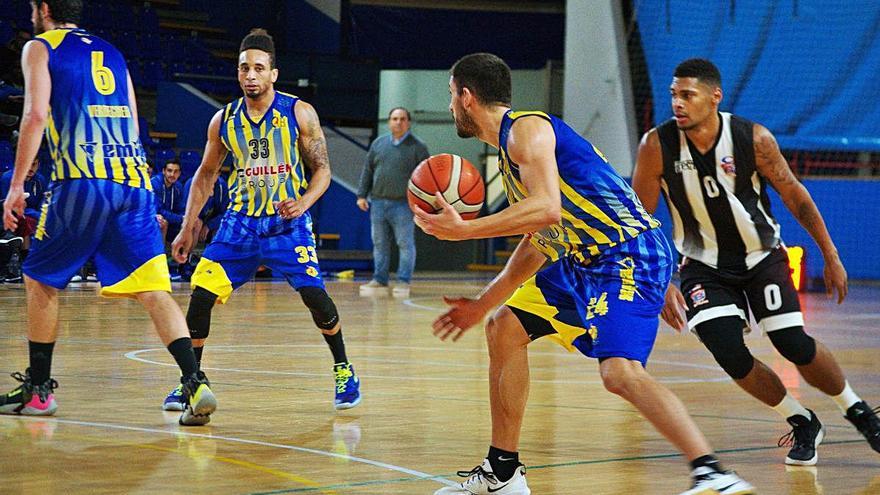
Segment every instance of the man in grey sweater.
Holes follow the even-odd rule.
[[[360,295],[388,295],[390,254],[392,233],[399,250],[398,282],[391,291],[395,297],[409,297],[410,283],[416,258],[413,217],[406,200],[407,183],[414,168],[429,155],[426,145],[410,131],[411,119],[408,109],[398,106],[390,111],[388,120],[389,134],[384,134],[372,142],[366,157],[357,195],[357,206],[364,211],[370,211],[371,233],[373,243],[374,273],[372,281],[360,287]]]

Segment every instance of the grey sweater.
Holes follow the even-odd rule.
[[[427,146],[411,132],[398,145],[394,145],[390,134],[383,135],[374,140],[367,153],[363,170],[361,174],[357,198],[368,198],[400,200],[406,198],[407,183],[412,172],[421,161],[429,157]]]

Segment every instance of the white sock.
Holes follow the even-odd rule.
[[[853,391],[847,381],[845,384],[844,390],[838,395],[831,397],[840,409],[845,415],[850,407],[854,404],[861,401],[860,397]]]
[[[795,415],[801,415],[809,419],[813,418],[809,411],[805,408],[787,392],[781,402],[772,408],[784,418],[786,419]]]

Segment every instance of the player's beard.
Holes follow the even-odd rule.
[[[37,35],[43,34],[46,31],[43,19],[39,16],[39,13],[37,13],[36,22],[35,20],[34,27],[34,33]]]
[[[477,127],[475,121],[462,109],[461,111],[454,115],[454,120],[458,136],[461,138],[469,138],[477,136]]]

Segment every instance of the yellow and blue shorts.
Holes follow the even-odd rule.
[[[599,359],[618,357],[639,361],[645,366],[655,341],[665,294],[674,268],[673,254],[663,234],[657,229],[652,229],[582,262],[566,257],[550,265],[525,282],[506,302],[523,325],[532,340],[547,336],[570,351],[578,350],[587,356]]]
[[[192,288],[201,287],[217,295],[219,302],[225,303],[233,291],[251,279],[262,264],[270,268],[274,273],[283,275],[290,285],[297,290],[303,287],[315,287],[324,288],[317,257],[315,239],[313,234],[311,216],[307,213],[295,219],[284,220],[278,215],[252,217],[229,209],[224,215],[217,233],[204,252],[191,279]]]
[[[90,258],[94,257],[101,288],[100,295],[110,297],[132,297],[136,293],[152,291],[171,291],[168,269],[156,213],[155,197],[152,191],[120,184],[104,179],[77,179],[52,182],[42,205],[31,250],[22,267],[23,272],[32,279],[58,289],[63,289],[72,277]]]

